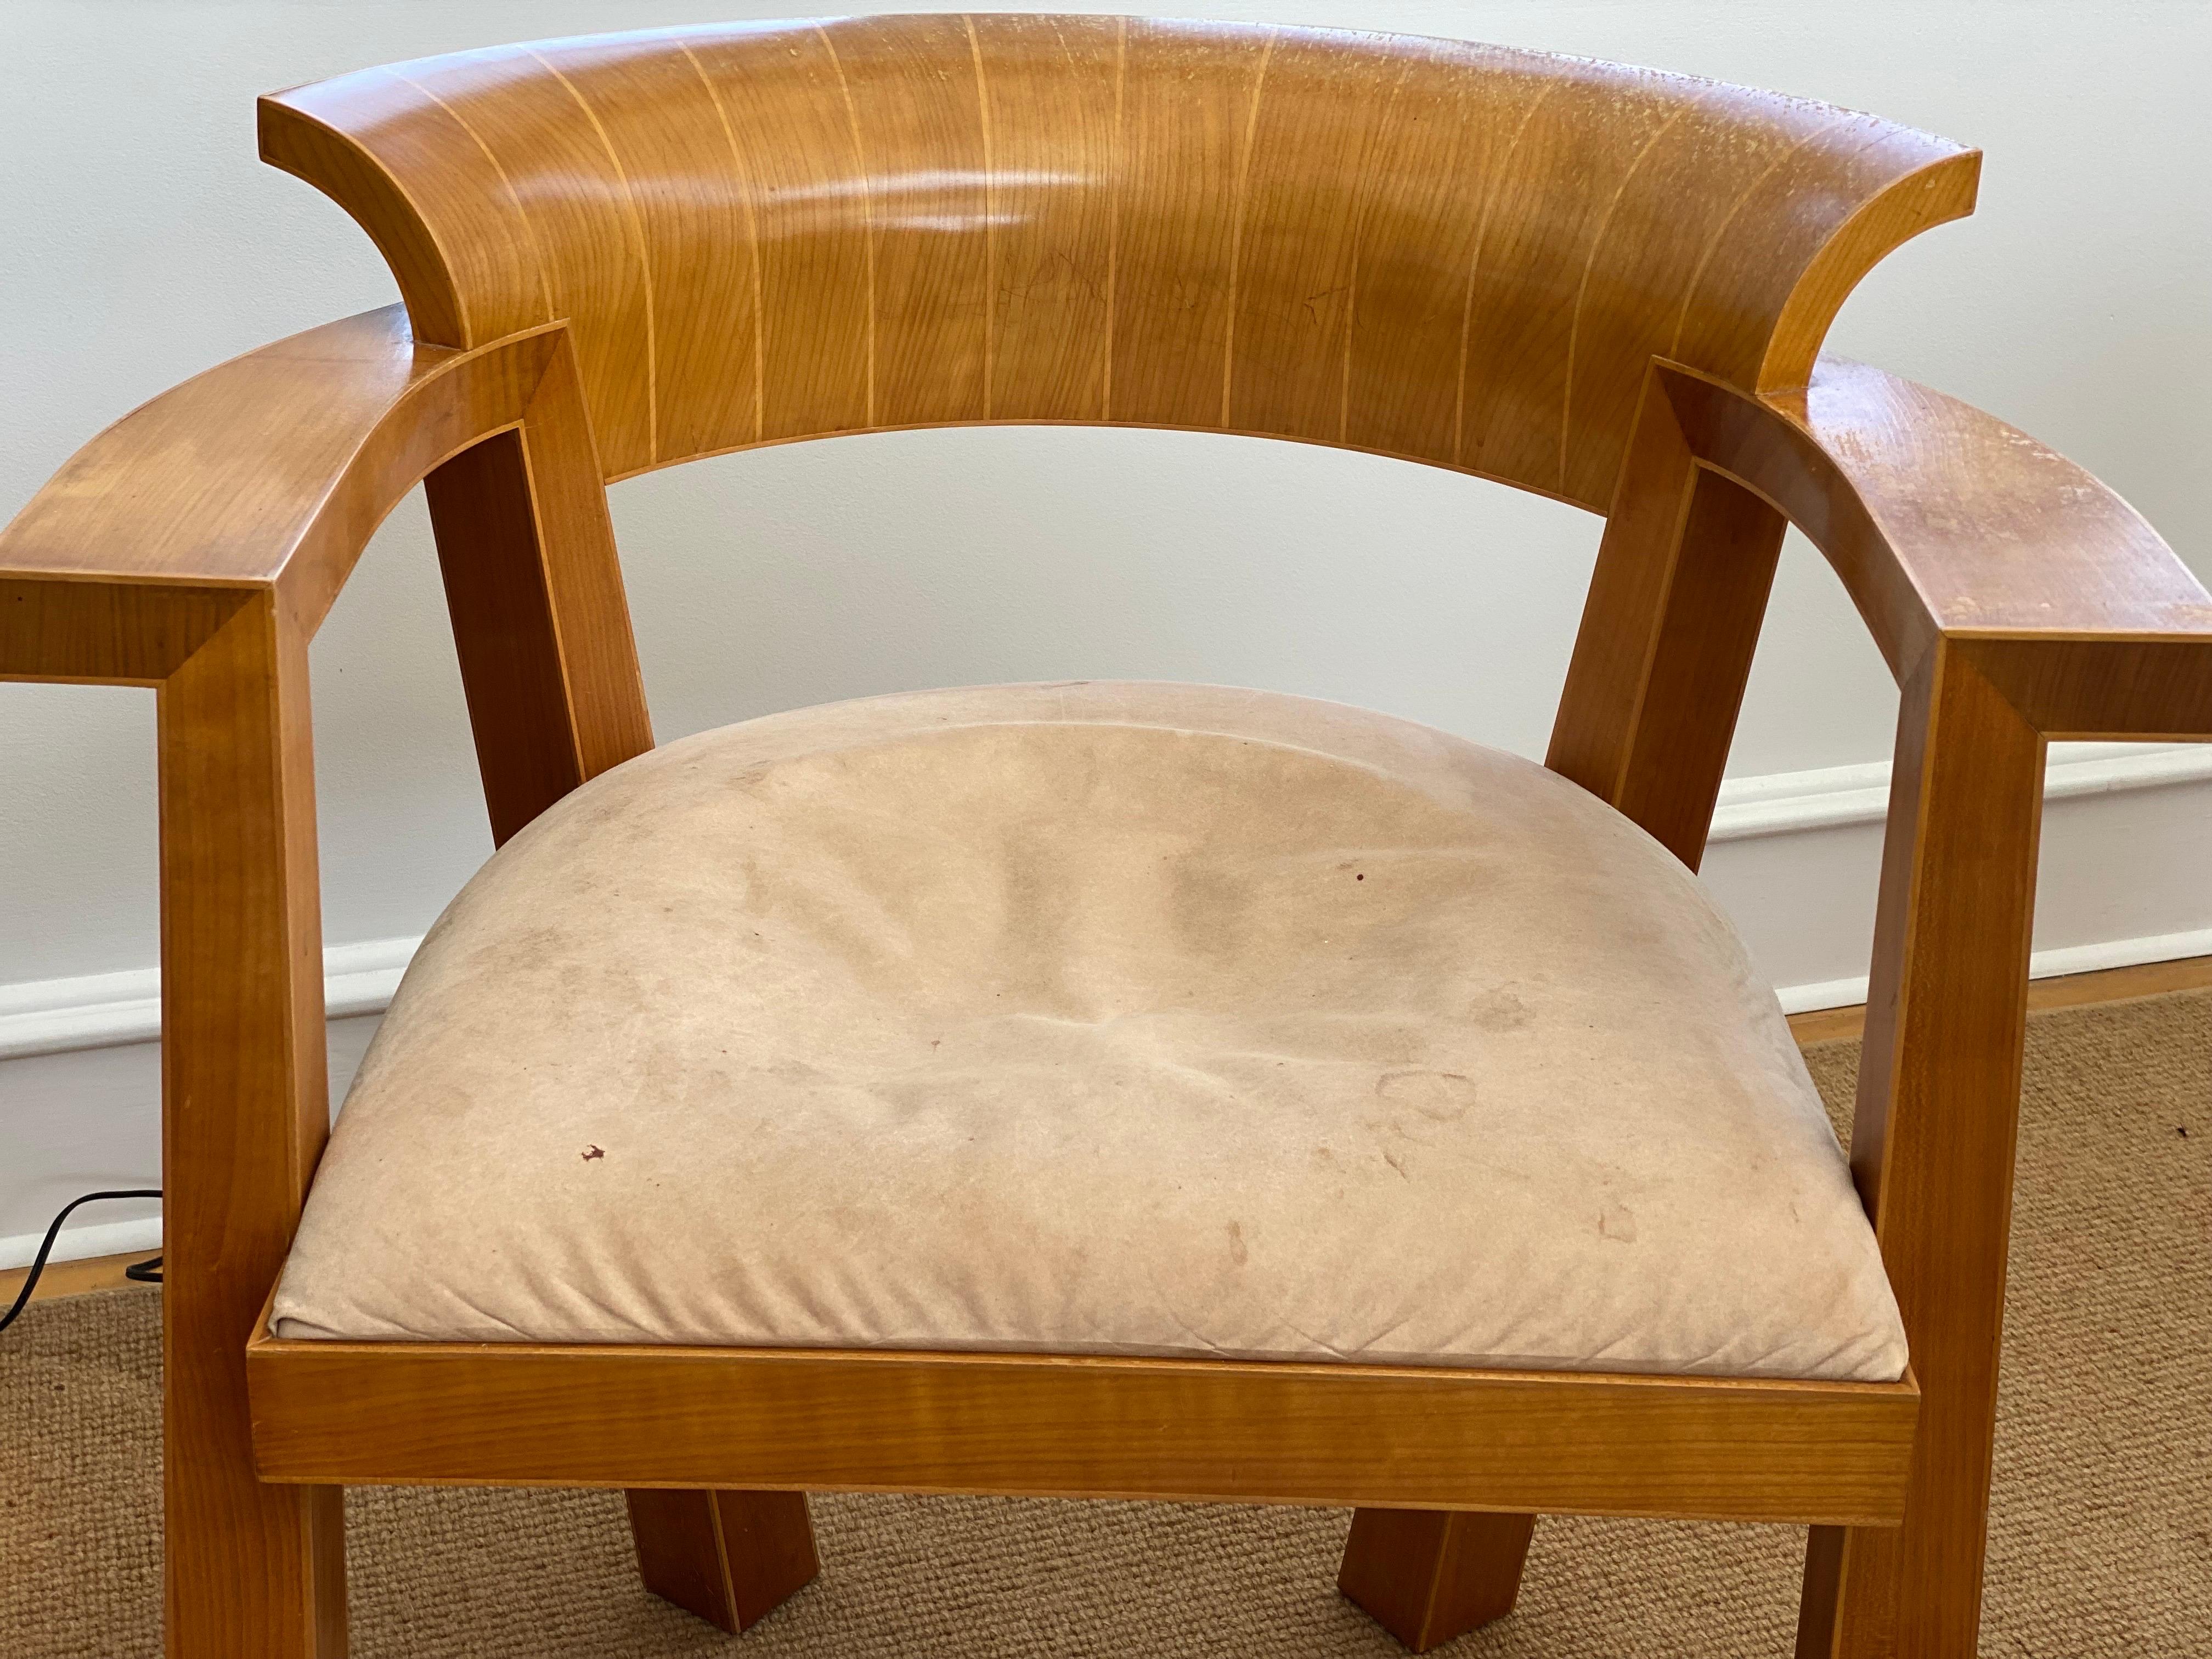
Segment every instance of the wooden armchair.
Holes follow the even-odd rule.
[[[1353,1505],[1342,1587],[1412,1647],[1431,1646],[1509,1608],[1539,1512],[1810,1522],[1800,1656],[1974,1653],[2045,738],[2212,735],[2212,599],[2131,508],[2017,430],[1819,346],[1853,283],[1898,242],[1972,207],[1978,155],[1864,115],[1682,77],[1438,40],[1080,17],[918,15],[641,33],[465,53],[351,75],[262,102],[263,155],[331,195],[378,243],[405,300],[212,368],[95,437],[0,535],[0,675],[158,688],[163,929],[168,1652],[185,1659],[343,1652],[343,1486],[387,1481],[623,1486],[647,1585],[734,1629],[813,1576],[805,1492],[874,1489]],[[1296,438],[1455,468],[1606,515],[1548,771],[1358,710],[1183,687],[998,688],[804,711],[653,750],[603,486],[704,454],[837,433],[978,422],[1134,424]],[[1833,562],[1903,690],[1858,1110],[1847,1175],[1768,994],[1694,880],[1786,520]],[[417,480],[426,483],[495,836],[505,845],[425,943],[324,1158],[327,1112],[307,647],[373,528]],[[654,964],[666,948],[723,1001],[686,1012]]]

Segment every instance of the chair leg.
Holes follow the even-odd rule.
[[[652,1592],[732,1634],[756,1624],[817,1576],[819,1567],[805,1492],[635,1489],[627,1492],[629,1516],[644,1585]]]
[[[1415,1654],[1425,1651],[1504,1615],[1515,1604],[1535,1520],[1534,1515],[1363,1508],[1357,1510],[1340,1571],[1339,1589]]]
[[[246,1344],[281,1267],[328,1123],[305,640],[272,599],[248,598],[163,684],[159,701],[163,1030],[165,1648],[170,1659],[341,1659],[346,1648],[342,1493],[336,1488],[264,1485],[256,1478],[246,1374]]]
[[[1808,1551],[1799,1659],[1974,1659],[1978,1641],[2002,1335],[2044,750],[2041,737],[1979,673],[1970,656],[1944,647],[1905,690],[1853,1140],[1853,1170],[1869,1204],[1904,1320],[1922,1398],[1905,1520],[1898,1528],[1814,1528]]]

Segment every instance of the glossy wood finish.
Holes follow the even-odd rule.
[[[374,526],[422,474],[490,434],[538,435],[569,487],[532,495],[542,536],[572,573],[597,572],[573,646],[563,637],[569,695],[619,725],[643,705],[582,406],[562,377],[569,349],[557,326],[467,353],[416,345],[397,308],[331,325],[210,370],[95,437],[0,535],[0,676],[157,684],[161,828],[164,1103],[166,1629],[171,1654],[260,1659],[345,1650],[341,1494],[332,1486],[286,1492],[254,1478],[244,1377],[245,1340],[283,1259],[328,1124],[307,643]]]
[[[525,426],[563,434],[544,452],[549,466],[573,476],[588,465],[591,437],[580,402],[562,389],[569,351],[566,329],[556,324],[465,352],[420,344],[410,337],[404,308],[394,306],[316,328],[209,370],[133,411],[90,441],[0,532],[0,578],[14,602],[0,616],[6,677],[158,683],[168,678],[230,608],[256,592],[273,590],[295,625],[313,634],[375,527],[410,488],[444,462],[488,437]],[[594,586],[575,596],[594,626],[578,643],[577,672],[599,696],[617,699],[637,672],[602,495],[570,481],[548,499],[580,515],[559,532],[602,567]]]
[[[1614,802],[1694,863],[1718,781],[1711,748],[1663,739],[1668,721],[1733,721],[1748,655],[1723,650],[1702,654],[1706,684],[1684,694],[1651,669],[1657,645],[1624,653],[1625,618],[1644,618],[1644,641],[1664,637],[1668,562],[1684,559],[1696,519],[1686,501],[1714,477],[1754,495],[1802,527],[1842,578],[1904,690],[1851,1161],[1899,1299],[1926,1403],[1906,1522],[1900,1530],[1815,1530],[1808,1547],[1799,1659],[1972,1655],[1978,1620],[2044,753],[2049,736],[2208,737],[2212,726],[2212,599],[2137,514],[2087,474],[1991,416],[1864,366],[1823,359],[1804,390],[1755,395],[1660,362],[1610,520],[1554,736],[1551,763]],[[1658,761],[1666,752],[1709,763],[1681,769]]]
[[[1339,1589],[1413,1653],[1421,1653],[1505,1615],[1514,1607],[1535,1522],[1533,1515],[1364,1509],[1357,1511],[1340,1571]]]
[[[2212,735],[2212,600],[2124,502],[2023,435],[1936,393],[1816,354],[1826,325],[1858,276],[1898,241],[1972,207],[1976,155],[1869,117],[1680,77],[1448,42],[1127,19],[891,16],[673,31],[497,49],[363,72],[264,100],[263,152],[339,200],[386,252],[409,306],[327,326],[200,375],[96,437],[0,536],[0,676],[161,686],[170,1224],[170,1653],[185,1659],[342,1650],[335,1485],[350,1480],[520,1481],[632,1488],[646,1577],[739,1623],[749,1595],[728,1517],[746,1516],[768,1594],[812,1559],[789,1492],[845,1487],[1360,1504],[1346,1581],[1415,1641],[1479,1614],[1516,1580],[1537,1510],[1814,1521],[1800,1649],[1807,1655],[1972,1654],[2041,744],[2047,737]],[[1696,863],[1786,517],[1834,563],[1906,693],[1856,1166],[1905,1309],[1921,1388],[1153,1360],[252,1341],[323,1131],[304,648],[380,518],[426,476],[490,812],[502,840],[573,785],[651,744],[601,483],[708,453],[831,433],[986,421],[1116,422],[1254,433],[1364,448],[1488,476],[1609,514],[1551,760]]]
[[[2012,427],[1963,404],[1866,365],[1823,358],[1807,387],[1757,398],[1668,364],[1654,371],[1699,460],[1776,503],[1830,559],[1901,684],[1940,637],[1967,645],[1995,669],[2008,694],[2032,702],[2047,736],[2203,736],[2205,648],[2212,638],[2212,598],[2140,514],[2092,476]],[[2130,656],[2164,646],[2176,653],[2176,674],[2161,681],[2128,671]]]
[[[1649,377],[1594,575],[1546,763],[1640,823],[1692,869],[1698,868],[1786,526],[1783,514],[1749,489],[1702,465],[1685,434],[1662,376]]]
[[[1905,687],[1851,1152],[1852,1170],[1874,1220],[1918,1369],[1929,1379],[1916,1449],[1913,1489],[1905,1528],[1809,1540],[1806,1608],[1829,1610],[1800,1627],[1799,1659],[1971,1653],[1976,1649],[2002,1316],[2045,739],[1964,656],[1945,643]]]
[[[248,1351],[258,1468],[270,1480],[654,1486],[911,1492],[1530,1510],[1884,1524],[1901,1511],[1917,1395],[1915,1386],[1197,1360],[606,1346],[377,1344],[276,1340],[261,1332]]]
[[[244,1391],[244,1347],[265,1290],[281,1267],[328,1125],[320,922],[304,632],[267,590],[252,595],[162,683],[157,700],[161,818],[164,1218],[164,1524],[169,1544],[164,1619],[172,1650],[261,1658],[344,1651],[345,1583],[341,1492],[334,1486],[284,1492],[255,1481]]]
[[[1682,361],[1749,389],[1802,384],[1831,316],[1861,275],[1899,240],[1972,208],[1979,157],[1948,141],[1832,107],[1651,71],[1442,40],[1120,18],[927,15],[672,30],[486,50],[360,72],[264,100],[262,153],[339,200],[385,250],[422,338],[464,347],[568,317],[609,477],[763,441],[887,427],[985,421],[1102,421],[1256,433],[1352,446],[1465,469],[1604,510],[1651,356]]]
[[[805,1493],[642,1489],[627,1493],[627,1511],[646,1589],[733,1635],[754,1625],[818,1576],[819,1565]]]
[[[578,390],[574,358],[565,343],[550,356],[515,424],[442,462],[424,481],[495,845],[503,842],[578,784],[653,745],[604,489],[598,486],[592,438]]]

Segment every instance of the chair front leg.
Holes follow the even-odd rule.
[[[817,1577],[820,1568],[804,1492],[633,1489],[627,1493],[628,1513],[643,1583],[648,1590],[733,1635],[753,1626]]]
[[[1535,1522],[1534,1515],[1363,1508],[1356,1511],[1340,1571],[1339,1589],[1413,1653],[1427,1650],[1505,1615],[1515,1604]]]
[[[1973,1659],[1978,1645],[2045,752],[2044,738],[1980,672],[1966,653],[1940,643],[1905,687],[1891,797],[1851,1163],[1899,1301],[1922,1401],[1906,1518],[1899,1529],[1814,1529],[1808,1547],[1798,1659]]]
[[[159,694],[163,1094],[166,1639],[168,1659],[341,1659],[346,1648],[342,1493],[337,1488],[263,1485],[255,1476],[245,1369],[246,1342],[283,1262],[329,1121],[306,639],[270,590],[243,594],[236,609],[161,684]]]

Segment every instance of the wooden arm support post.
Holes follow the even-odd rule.
[[[158,689],[161,898],[167,1650],[194,1659],[328,1659],[344,1651],[344,1562],[339,1489],[263,1484],[257,1477],[246,1401],[246,1343],[283,1261],[329,1123],[307,645],[374,527],[415,482],[430,474],[462,661],[495,823],[507,834],[570,787],[652,744],[600,478],[565,329],[550,326],[467,352],[416,345],[398,307],[323,327],[210,371],[129,416],[88,444],[0,535],[0,678],[151,684]]]
[[[1654,364],[1610,517],[1548,763],[1636,818],[1694,869],[1701,855],[1785,519],[1828,556],[1883,652],[1902,695],[1850,1162],[1904,1315],[1923,1402],[1908,1510],[1901,1528],[1814,1528],[1809,1546],[1799,1659],[1972,1658],[1978,1623],[2045,750],[2051,738],[2212,738],[2212,598],[2134,510],[2087,474],[2017,431],[1954,400],[1861,365],[1822,360],[1805,388],[1755,397],[1673,364]]]

